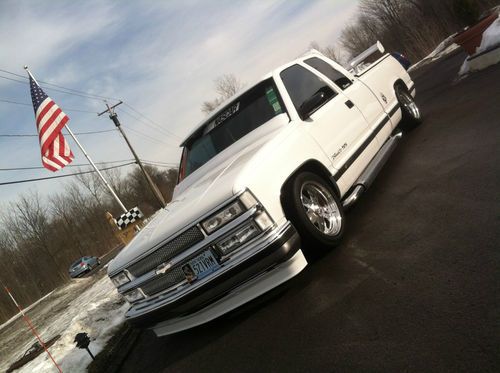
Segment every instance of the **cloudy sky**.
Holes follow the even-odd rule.
[[[35,125],[29,90],[24,78],[12,74],[26,75],[23,67],[26,63],[38,80],[98,96],[109,97],[111,105],[119,99],[124,101],[117,113],[140,157],[145,160],[177,164],[180,154],[178,146],[180,140],[204,117],[200,109],[202,102],[214,98],[213,80],[223,74],[232,73],[244,82],[252,82],[272,69],[298,56],[306,50],[312,40],[323,46],[335,44],[341,30],[356,12],[357,0],[227,0],[101,1],[48,0],[42,1],[0,0],[0,150],[0,183],[17,180],[53,176],[52,172],[42,169],[2,172],[4,168],[41,167],[39,144],[36,136],[14,137],[10,135],[36,135]],[[105,116],[97,117],[96,113],[105,109],[102,99],[70,95],[53,86],[41,84],[45,91],[70,117],[69,125],[74,133],[113,130],[113,123]],[[123,140],[115,130],[105,133],[80,135],[79,139],[96,163],[131,159],[131,155]],[[64,186],[65,178],[39,182],[0,186],[0,202],[6,202],[31,189],[47,194]],[[68,139],[75,156],[74,164],[83,164],[87,161],[72,140]],[[75,168],[68,167],[55,175],[76,172]]]

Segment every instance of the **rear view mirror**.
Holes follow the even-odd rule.
[[[299,109],[299,115],[302,120],[309,118],[311,114],[315,112],[318,108],[322,106],[328,99],[327,95],[323,91],[319,91],[302,103]]]

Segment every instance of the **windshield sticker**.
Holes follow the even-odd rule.
[[[232,116],[239,111],[240,103],[241,102],[238,102],[227,109],[217,117],[214,121],[214,126],[216,127]]]
[[[269,87],[266,91],[266,96],[269,103],[272,106],[276,115],[282,113],[282,109],[277,97],[276,93],[272,87]]]

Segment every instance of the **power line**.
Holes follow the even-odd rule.
[[[116,132],[116,130],[115,129],[111,129],[109,130],[93,131],[83,132],[73,133],[76,135],[85,135],[98,134],[103,133]],[[0,134],[0,137],[39,137],[39,135],[33,134]]]
[[[45,89],[67,94],[101,101],[104,99],[120,101],[116,98],[96,95],[66,87],[42,81],[38,81],[43,84]],[[173,137],[180,141],[180,137],[171,131],[163,127],[149,118],[127,103],[123,102],[125,105],[138,115],[146,120],[146,122],[128,112],[122,108],[120,110],[134,119],[148,126],[165,135]],[[29,78],[20,74],[15,73],[4,69],[0,69],[0,72],[6,73],[24,79],[21,80],[0,75],[0,78],[20,83],[29,85]],[[30,106],[29,104],[7,100],[0,100],[1,101],[16,104]],[[95,113],[87,110],[71,109],[64,109],[70,111],[89,113]],[[52,86],[57,88],[46,87],[47,85]],[[153,138],[147,135],[143,134],[151,139]],[[175,147],[179,144],[175,143]],[[168,139],[172,141],[174,140]]]
[[[153,161],[143,160],[141,159],[142,162],[145,163],[152,165],[163,166],[167,167],[172,166],[178,167],[178,163],[168,162],[161,162]]]
[[[178,139],[179,141],[182,140],[179,136],[172,132],[167,129],[163,128],[163,127],[146,116],[133,107],[129,104],[125,102],[124,101],[124,105],[125,105],[137,114],[141,116],[147,120],[152,124],[150,125],[156,126],[158,130],[162,130],[166,132],[172,136]]]
[[[174,145],[170,144],[166,143],[166,142],[153,137],[142,132],[130,127],[122,125],[122,127],[127,129],[128,130],[133,132],[137,135],[144,138],[154,142],[160,143],[171,147]]]
[[[28,84],[29,86],[29,82],[25,81],[26,80],[21,80],[7,77],[0,75],[0,79],[1,78],[12,81],[17,82],[24,84]]]
[[[26,106],[30,107],[34,107],[33,106],[32,104],[15,101],[6,99],[0,98],[0,102],[8,103],[13,104]],[[87,113],[96,114],[96,112],[87,110],[75,109],[69,108],[65,108],[64,111],[71,112],[76,112]]]
[[[178,164],[173,162],[167,162],[155,161],[143,160],[141,159],[142,162],[151,165],[168,167],[173,166],[177,168]],[[39,166],[29,166],[25,167],[5,168],[0,168],[0,171],[15,171],[45,169],[45,167]],[[119,160],[109,161],[95,162],[95,164],[105,165],[110,164],[117,163],[130,162],[135,163],[134,159],[127,159],[125,160]],[[88,166],[88,164],[69,164],[64,167],[81,167]]]
[[[0,171],[19,171],[28,170],[45,169],[45,167],[39,166],[29,166],[27,167],[6,168],[0,168]],[[131,162],[135,160],[129,159],[127,160],[120,160],[104,162],[95,162],[95,164],[105,164],[103,165],[116,163]],[[76,167],[89,166],[89,164],[70,164],[65,166],[66,167]]]
[[[92,95],[83,94],[70,92],[55,88],[47,87],[46,85],[42,85],[44,89],[62,93],[86,98],[95,100],[102,101],[102,99],[98,97],[95,97]],[[17,79],[7,77],[0,75],[0,78],[20,83],[20,84],[29,85],[29,83],[30,82]]]
[[[149,123],[138,117],[134,115],[122,108],[119,108],[119,111],[127,115],[136,121],[141,123],[150,128],[157,131],[163,135],[168,137],[165,139],[171,141],[174,146],[177,146],[178,144],[173,138],[172,140],[172,135],[168,133],[164,132],[160,129],[154,127]]]
[[[24,183],[40,181],[59,178],[69,177],[74,176],[91,173],[96,172],[93,170],[89,170],[91,171],[86,171],[69,174],[63,175],[54,176],[41,178],[27,179],[13,181],[5,182],[0,183],[0,186]],[[136,163],[134,162],[124,164],[100,169],[102,171],[128,166]]]
[[[143,162],[143,164],[157,167],[164,168],[173,169],[178,168],[178,165],[162,165],[154,164],[147,162]]]
[[[64,92],[67,93],[72,92],[79,95],[83,95],[87,97],[101,100],[105,99],[118,101],[119,99],[111,97],[102,96],[100,95],[90,94],[87,92],[82,91],[70,88],[55,84],[39,80],[36,80],[40,83],[50,86],[59,88],[70,92]],[[30,79],[24,75],[18,74],[4,69],[0,69],[0,72],[6,73],[26,80]],[[23,83],[30,84],[26,81],[17,80],[12,78],[2,77],[5,79],[11,80]],[[53,88],[47,88],[53,90]]]

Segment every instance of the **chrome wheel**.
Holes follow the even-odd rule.
[[[401,89],[400,88],[397,92],[398,100],[400,103],[404,111],[406,111],[414,120],[418,121],[422,118],[421,117],[420,111],[413,98],[409,93]]]
[[[341,231],[342,225],[342,216],[339,207],[330,191],[329,191],[320,184],[313,181],[307,181],[301,186],[300,195],[300,199],[303,207],[310,222],[322,233],[329,236],[336,236]]]

